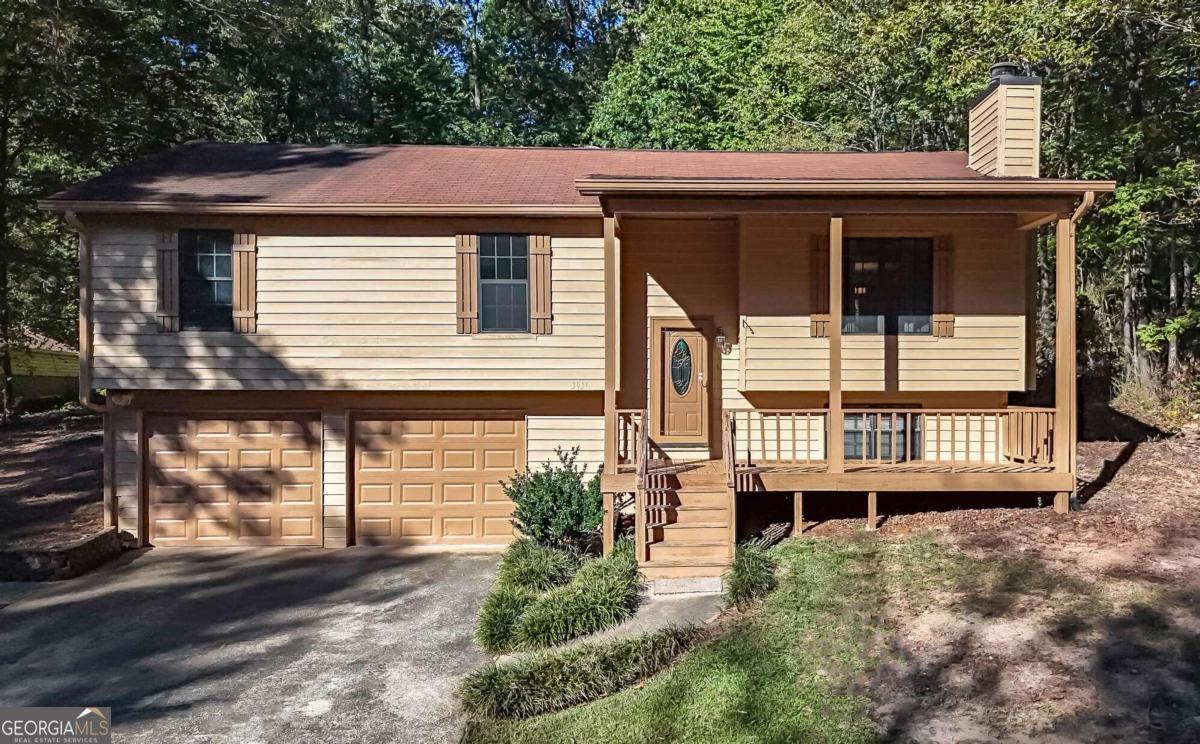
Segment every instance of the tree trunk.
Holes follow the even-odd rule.
[[[1168,302],[1168,317],[1175,318],[1181,313],[1180,298],[1179,274],[1177,264],[1176,242],[1173,238],[1168,241],[1169,246],[1168,261],[1169,291]],[[1179,368],[1179,340],[1176,335],[1168,336],[1167,363],[1166,373],[1169,379],[1173,379]]]
[[[11,296],[9,282],[11,251],[8,218],[9,195],[7,190],[8,182],[8,167],[10,162],[9,143],[9,124],[6,98],[4,107],[0,112],[0,420],[9,420],[15,411],[15,399],[13,382],[12,359],[13,338]]]

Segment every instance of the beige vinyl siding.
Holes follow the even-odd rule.
[[[322,412],[322,504],[323,540],[325,547],[343,547],[347,545],[347,468],[346,413],[343,409]]]
[[[554,238],[552,277],[554,324],[553,334],[484,334],[465,336],[456,333],[454,237],[289,236],[258,235],[258,334],[208,333],[159,334],[155,324],[154,232],[147,230],[103,230],[93,237],[96,335],[95,386],[119,388],[426,390],[603,390],[603,246],[601,238]]]
[[[1000,84],[971,110],[969,128],[970,143],[969,166],[983,175],[1007,177],[1035,177],[1039,175],[1040,153],[1041,85]]]
[[[954,336],[902,335],[896,339],[895,362],[896,390],[914,392],[1023,390],[1026,386],[1027,282],[1025,238],[1008,222],[983,218],[943,222],[944,230],[914,217],[901,220],[862,217],[846,219],[848,236],[898,234],[950,234],[953,238],[955,255],[954,294],[956,298]],[[742,244],[740,389],[746,393],[826,390],[828,385],[828,339],[809,337],[807,312],[809,287],[807,254],[811,236],[800,229],[778,229],[769,236],[766,228],[743,233],[754,238]],[[845,392],[885,391],[888,374],[888,357],[883,335],[843,335],[842,374]]]
[[[827,338],[812,338],[810,326],[811,298],[810,253],[814,236],[824,234],[826,221],[812,218],[746,216],[741,219],[739,271],[740,341],[744,363],[740,376],[740,389],[753,392],[823,390],[828,388],[829,347]]]
[[[1037,177],[1039,173],[1040,151],[1041,85],[1002,85],[1006,116],[1003,142],[1004,154],[1003,159],[1005,176]]]
[[[1001,136],[1001,90],[1003,86],[999,86],[971,109],[969,117],[969,164],[971,168],[984,175],[997,176],[1000,165],[999,155]]]
[[[117,411],[106,415],[111,416],[113,437],[112,450],[112,476],[116,502],[116,519],[119,532],[126,532],[135,537],[140,537],[140,510],[138,466],[138,414],[131,411]]]
[[[602,416],[563,416],[531,415],[526,418],[527,454],[527,464],[530,469],[539,469],[546,462],[557,463],[556,446],[568,450],[574,447],[580,447],[576,464],[585,468],[585,478],[590,478],[597,472],[604,455],[604,421]]]

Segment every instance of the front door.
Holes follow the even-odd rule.
[[[708,444],[708,390],[710,362],[707,337],[700,329],[687,324],[675,325],[660,321],[655,323],[655,381],[654,389],[657,438],[664,442]]]

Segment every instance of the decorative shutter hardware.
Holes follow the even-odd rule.
[[[552,334],[552,265],[551,238],[547,235],[531,235],[529,239],[529,271],[530,331],[534,334]]]
[[[157,282],[157,302],[156,315],[160,332],[176,332],[180,331],[179,298],[180,285],[179,269],[178,233],[175,229],[161,231],[158,237],[156,252]]]
[[[257,242],[255,233],[234,233],[232,252],[233,268],[233,324],[235,333],[252,334],[257,332],[256,283],[256,264]]]
[[[478,264],[478,239],[476,235],[461,235],[456,235],[457,323],[457,334],[474,334],[479,332],[479,309],[478,286],[479,275]]]
[[[817,235],[813,237],[810,252],[810,337],[829,338],[831,319],[830,313],[829,290],[830,255],[827,235]]]

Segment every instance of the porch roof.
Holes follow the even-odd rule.
[[[1002,178],[977,175],[970,177],[930,177],[844,178],[837,177],[791,178],[763,178],[732,176],[706,178],[632,175],[593,175],[575,180],[576,187],[582,194],[600,196],[630,195],[739,196],[827,196],[838,195],[928,197],[1001,195],[1008,196],[1048,196],[1081,195],[1087,192],[1112,192],[1116,181],[1031,178]]]

